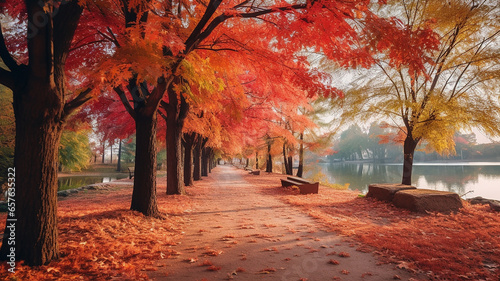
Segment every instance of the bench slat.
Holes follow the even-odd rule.
[[[295,185],[300,186],[298,185],[302,185],[305,183],[297,182],[292,180],[286,179],[282,179],[281,178],[282,186],[290,186]]]
[[[286,178],[293,181],[304,183],[306,184],[311,183],[315,183],[313,182],[299,177],[289,176]]]

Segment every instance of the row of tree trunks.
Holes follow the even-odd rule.
[[[206,147],[208,139],[195,133],[185,133],[183,140],[183,145],[185,149],[184,156],[184,175],[185,179],[184,181],[186,186],[189,186],[193,184],[193,181],[197,181],[202,179],[202,176],[207,176],[215,166],[214,161],[214,155],[212,147]]]
[[[193,155],[194,160],[193,177],[195,181],[201,180],[202,178],[202,152],[208,140],[207,138],[204,138],[198,135],[194,148]]]

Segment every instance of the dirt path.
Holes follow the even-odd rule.
[[[261,189],[247,183],[244,179],[244,172],[227,166],[221,166],[214,170],[210,178],[197,183],[193,190],[197,191],[193,199],[196,207],[184,216],[185,223],[182,227],[184,236],[180,243],[172,247],[173,255],[158,262],[159,270],[147,273],[154,280],[251,280],[393,280],[399,277],[403,280],[411,280],[411,275],[406,271],[395,269],[394,265],[378,265],[374,255],[357,251],[355,246],[332,233],[324,231],[314,219],[303,213],[297,208],[284,203],[274,196],[263,193]]]

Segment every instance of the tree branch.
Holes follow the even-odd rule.
[[[93,89],[94,88],[87,88],[87,89],[83,91],[76,97],[72,100],[65,104],[64,109],[64,118],[66,118],[78,108],[91,99],[92,97],[90,94]]]
[[[180,106],[179,110],[178,123],[180,127],[182,127],[187,116],[190,108],[190,106],[187,102],[183,94],[181,94],[180,97]]]
[[[213,7],[209,4],[204,16],[186,42],[186,48],[184,54],[187,54],[197,47],[200,43],[210,35],[216,27],[228,19],[236,17],[245,18],[256,18],[260,16],[272,13],[279,11],[287,11],[303,9],[307,8],[307,4],[299,4],[276,8],[264,9],[263,10],[249,13],[223,14],[218,16],[211,21],[202,33],[201,30],[207,24],[209,18],[205,20],[205,15],[206,17],[210,13],[209,17],[215,13],[215,11],[220,3],[221,2],[218,0],[210,2],[219,2],[219,3],[216,3],[215,10],[211,11]],[[202,22],[203,20],[203,26],[199,27]]]
[[[126,110],[129,114],[135,121],[136,117],[136,114],[130,103],[127,98],[125,93],[122,89],[121,86],[116,86],[118,87],[114,87],[114,91],[117,93],[120,98],[120,99]]]
[[[167,113],[166,113],[168,105],[165,101],[162,100],[160,103],[160,108],[162,108],[166,111],[165,112],[164,114],[161,110],[158,110],[159,115],[166,121],[167,119]]]
[[[164,77],[160,77],[157,82],[157,86],[156,86],[148,97],[146,103],[146,110],[150,112],[151,113],[157,109],[160,103],[161,102],[167,87],[172,82],[172,78],[166,79]]]
[[[190,53],[201,41],[200,36],[204,28],[214,14],[218,8],[222,1],[223,0],[210,0],[210,1],[204,14],[201,19],[188,38],[185,43],[186,47],[184,51],[185,55]]]

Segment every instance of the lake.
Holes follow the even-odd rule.
[[[470,198],[478,196],[490,199],[500,200],[500,162],[463,162],[461,163],[415,163],[413,167],[412,184],[419,188],[425,188],[445,191],[449,191],[457,193],[464,198]],[[306,176],[311,177],[320,171],[329,182],[343,185],[349,183],[349,189],[354,190],[358,190],[364,193],[368,192],[368,185],[374,183],[400,183],[402,178],[402,164],[351,163],[335,163],[331,164],[317,164],[316,167],[307,172]]]
[[[58,177],[58,190],[63,190],[72,189],[97,183],[104,183],[128,177],[128,175],[124,174],[114,174],[116,175],[104,176],[80,176]]]

